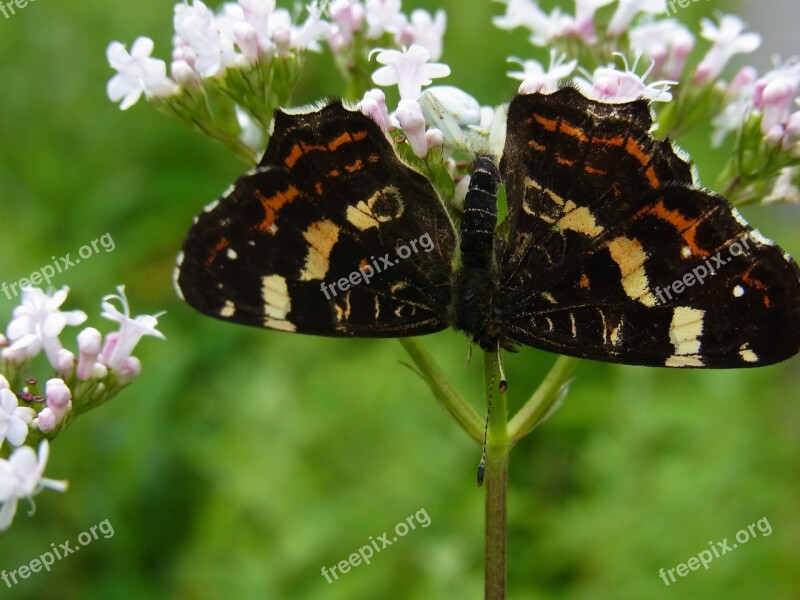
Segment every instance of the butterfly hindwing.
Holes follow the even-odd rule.
[[[261,327],[330,336],[386,337],[429,333],[446,327],[449,285],[456,234],[448,214],[429,181],[400,161],[381,129],[370,119],[335,102],[315,112],[303,114],[276,113],[273,136],[258,168],[239,179],[226,196],[199,216],[185,238],[176,281],[186,301],[202,312],[220,318]]]
[[[800,270],[783,251],[746,224],[724,198],[693,186],[690,168],[666,142],[655,140],[648,132],[651,122],[646,102],[610,104],[588,100],[570,87],[550,95],[538,94],[516,97],[509,110],[508,137],[500,167],[509,201],[510,238],[500,264],[498,302],[507,337],[512,341],[569,355],[628,364],[683,367],[735,367],[771,364],[794,355],[800,347]]]

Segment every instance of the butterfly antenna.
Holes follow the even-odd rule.
[[[487,411],[484,429],[482,449],[482,453],[477,473],[477,483],[479,487],[482,485],[484,479],[486,459],[486,448],[487,444],[488,428],[491,410],[492,396],[494,385],[495,370],[493,365],[487,405]]]
[[[493,366],[487,405],[487,412],[485,421],[482,450],[482,454],[477,473],[477,480],[478,486],[482,485],[485,473],[486,451],[488,432],[488,428],[491,411],[492,397],[494,386],[495,371]],[[498,389],[501,394],[506,392],[508,386],[502,363],[499,342],[498,344],[496,355],[497,358],[496,363],[498,367],[500,378]]]

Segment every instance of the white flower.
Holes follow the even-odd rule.
[[[366,15],[367,29],[366,36],[371,39],[376,39],[385,33],[396,34],[400,32],[405,26],[407,22],[406,16],[401,12],[401,0],[366,0]]]
[[[694,76],[695,82],[701,83],[717,79],[727,64],[735,54],[753,52],[761,45],[761,36],[756,33],[743,33],[745,25],[741,19],[734,15],[722,15],[720,19],[720,26],[718,27],[710,20],[706,18],[702,19],[702,27],[701,36],[714,43],[697,68]]]
[[[443,38],[446,27],[446,12],[441,9],[437,10],[435,17],[425,10],[417,9],[411,13],[411,22],[401,32],[398,36],[399,43],[407,46],[417,44],[428,49],[432,60],[437,61],[442,56]]]
[[[508,72],[508,76],[523,81],[518,91],[522,94],[538,92],[550,93],[556,90],[560,81],[571,76],[578,63],[577,59],[565,63],[566,54],[557,55],[554,49],[550,51],[550,65],[547,70],[536,60],[523,60],[513,57],[509,57],[509,62],[516,62],[522,66],[523,71],[516,71]]]
[[[133,349],[141,338],[145,335],[150,335],[161,339],[165,339],[164,335],[155,328],[158,323],[157,317],[164,313],[153,315],[140,315],[134,319],[130,317],[130,312],[128,302],[124,292],[124,286],[118,286],[119,295],[108,295],[103,297],[101,305],[103,309],[101,316],[120,323],[120,331],[109,334],[106,338],[106,343],[100,355],[101,362],[110,368],[116,370],[120,368],[124,360],[129,357]],[[112,299],[119,300],[124,312],[119,311],[115,306],[107,301]]]
[[[19,353],[29,357],[35,356],[40,350],[44,350],[51,365],[58,370],[62,366],[58,353],[63,349],[58,337],[66,325],[78,325],[84,322],[88,316],[82,311],[60,311],[59,308],[66,299],[69,288],[65,286],[59,291],[54,292],[52,296],[45,294],[40,288],[28,287],[23,289],[21,305],[14,309],[13,318],[7,329],[7,336],[12,342],[11,346],[3,350],[2,355]]]
[[[243,66],[246,62],[245,57],[235,51],[232,27],[233,21],[229,15],[223,14],[218,21],[214,13],[199,0],[194,0],[192,5],[181,3],[174,5],[174,28],[180,41],[176,45],[184,45],[190,47],[195,56],[194,68],[202,77],[214,77],[222,74],[227,67]]]
[[[30,407],[18,406],[18,398],[8,387],[0,389],[0,447],[6,438],[13,446],[19,446],[26,440],[28,433],[28,426],[36,415],[36,411]]]
[[[386,66],[377,69],[372,76],[373,82],[380,86],[398,85],[401,99],[417,100],[421,93],[422,86],[429,85],[432,79],[444,77],[450,75],[450,69],[447,65],[440,63],[427,63],[431,55],[427,49],[415,44],[401,52],[396,50],[384,50],[376,49],[377,53],[376,61]]]
[[[248,112],[243,109],[237,104],[235,110],[238,124],[240,128],[239,138],[241,142],[251,149],[257,152],[263,148],[264,137],[261,129],[257,122],[252,118]]]
[[[765,203],[778,202],[791,202],[796,203],[800,202],[800,190],[798,187],[798,183],[800,173],[797,168],[789,167],[785,167],[779,172],[770,194],[762,200]]]
[[[666,0],[620,0],[620,3],[612,17],[608,27],[607,31],[610,36],[619,36],[626,32],[630,24],[639,12],[644,12],[652,14],[660,14],[665,12],[667,7]]]
[[[658,81],[648,84],[643,83],[653,66],[640,76],[635,73],[636,63],[630,69],[626,62],[624,71],[617,70],[613,65],[597,68],[592,75],[591,83],[582,78],[576,78],[577,85],[586,96],[605,101],[617,102],[634,100],[640,98],[644,98],[652,102],[667,102],[672,99],[672,95],[668,90],[675,81]]]
[[[712,119],[712,124],[714,128],[712,135],[712,147],[720,147],[728,133],[739,129],[750,114],[753,108],[751,99],[745,98],[738,98],[727,104],[721,113]]]
[[[609,4],[615,0],[575,0],[576,4],[576,14],[573,19],[570,15],[565,15],[563,19],[563,35],[569,35],[578,36],[591,45],[596,42],[596,37],[593,19],[596,9]]]
[[[120,109],[124,110],[135,104],[144,92],[147,97],[164,97],[177,93],[178,89],[177,85],[166,76],[166,65],[164,61],[150,57],[154,47],[153,41],[146,37],[140,37],[135,40],[129,54],[122,43],[116,41],[109,44],[106,54],[110,66],[119,72],[108,81],[106,89],[109,99],[113,102],[120,102]]]
[[[321,51],[319,40],[328,36],[331,28],[330,23],[322,20],[321,17],[322,12],[315,1],[306,6],[309,15],[301,26],[293,28],[291,46],[294,48],[311,50],[317,52]]]
[[[687,58],[695,44],[695,38],[683,24],[674,19],[664,19],[643,24],[630,30],[629,35],[632,50],[653,61],[653,73],[674,80],[679,80]]]
[[[753,102],[755,107],[761,110],[763,114],[762,125],[762,132],[766,133],[777,125],[785,125],[788,121],[793,109],[795,100],[800,84],[800,62],[794,59],[781,66],[775,68],[756,81],[753,93]]]
[[[350,46],[353,40],[353,36],[355,32],[360,30],[365,20],[365,8],[358,2],[354,0],[335,0],[330,5],[329,12],[333,23],[328,40],[331,47],[334,52],[338,52],[342,47]]]
[[[572,24],[572,18],[561,14],[560,8],[556,8],[548,15],[532,0],[508,0],[505,16],[493,17],[493,24],[502,29],[512,29],[522,26],[533,32],[530,38],[531,43],[538,46],[547,46],[549,41],[563,34]]]
[[[38,457],[32,448],[28,446],[22,446],[14,450],[8,460],[0,459],[0,502],[2,506],[0,510],[0,531],[8,528],[12,522],[16,512],[17,504],[20,499],[28,499],[32,504],[32,497],[47,488],[62,492],[66,491],[68,485],[66,481],[58,481],[42,477],[49,456],[49,445],[47,440],[43,440],[39,447]]]

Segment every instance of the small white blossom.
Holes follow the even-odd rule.
[[[129,53],[121,43],[116,41],[109,44],[106,54],[110,66],[119,72],[108,81],[106,89],[109,99],[113,102],[120,102],[120,109],[124,110],[134,105],[139,99],[143,93],[148,97],[163,97],[175,94],[178,90],[177,85],[166,76],[166,65],[164,61],[150,57],[154,47],[153,41],[146,37],[139,37],[134,42]]]
[[[595,12],[600,8],[613,2],[615,0],[575,0],[576,4],[576,12],[574,22],[568,29],[566,33],[579,36],[589,43],[593,43],[596,39],[595,30],[593,21]]]
[[[5,530],[10,526],[16,513],[18,501],[22,499],[27,499],[32,503],[32,497],[47,488],[62,492],[66,491],[68,485],[66,481],[58,481],[42,477],[49,455],[49,445],[47,440],[43,440],[39,447],[38,457],[32,448],[28,446],[22,446],[14,450],[8,460],[0,459],[0,502],[2,506],[0,510],[0,530]]]
[[[653,67],[640,76],[635,73],[636,63],[630,69],[626,63],[624,71],[617,70],[612,64],[607,67],[599,67],[593,72],[591,82],[579,77],[574,80],[585,96],[604,101],[617,102],[627,101],[644,98],[652,102],[667,102],[672,99],[672,95],[668,90],[675,81],[658,81],[648,84],[643,83]]]
[[[764,203],[781,202],[785,202],[800,203],[800,190],[797,183],[800,178],[797,167],[784,167],[780,172],[769,195],[764,198]]]
[[[293,48],[310,50],[317,52],[321,51],[321,47],[319,43],[320,39],[327,38],[330,33],[331,24],[321,19],[322,13],[316,1],[310,4],[306,7],[309,14],[303,24],[293,28],[291,44]]]
[[[785,126],[792,112],[800,85],[800,63],[796,58],[783,65],[775,68],[756,81],[753,92],[753,103],[755,107],[761,110],[763,114],[762,123],[762,132],[766,132],[778,125]]]
[[[435,17],[425,10],[417,9],[412,11],[410,24],[403,28],[398,36],[399,41],[402,45],[409,46],[413,44],[417,44],[428,49],[431,56],[431,60],[436,61],[442,56],[443,38],[446,27],[446,12],[441,9],[437,10]]]
[[[621,0],[609,23],[607,31],[610,36],[619,36],[625,33],[637,14],[644,12],[652,14],[661,14],[665,12],[667,7],[666,0]]]
[[[739,129],[754,109],[753,100],[755,85],[758,75],[756,70],[749,65],[740,70],[730,83],[725,91],[728,102],[720,113],[711,120],[714,130],[711,137],[712,147],[720,147],[728,133]]]
[[[7,359],[7,355],[33,357],[43,348],[51,365],[58,370],[63,366],[59,354],[63,348],[58,337],[66,325],[79,325],[88,318],[82,310],[60,311],[59,308],[66,300],[69,288],[65,287],[49,296],[39,288],[27,287],[23,289],[21,305],[14,309],[11,322],[6,333],[12,345],[2,351],[2,356]]]
[[[516,71],[508,72],[508,76],[523,81],[518,90],[522,95],[536,92],[551,93],[557,89],[559,82],[571,76],[578,64],[577,60],[565,62],[566,54],[557,55],[555,50],[550,51],[550,65],[547,70],[536,60],[523,60],[513,57],[509,57],[509,62],[516,62],[522,66],[523,71]]]
[[[245,56],[235,51],[232,27],[233,20],[223,14],[219,20],[205,4],[199,0],[194,0],[192,5],[181,3],[176,4],[174,8],[174,29],[180,41],[175,45],[184,45],[190,47],[195,56],[194,68],[202,77],[213,77],[221,75],[229,67],[243,66],[246,62]]]
[[[744,22],[738,17],[734,15],[721,15],[719,28],[709,19],[705,18],[701,20],[702,27],[701,36],[714,43],[697,68],[694,77],[696,83],[703,83],[717,79],[733,56],[740,53],[750,53],[756,50],[761,44],[761,36],[756,33],[743,33],[745,26]]]
[[[545,46],[553,39],[562,35],[571,22],[571,17],[565,17],[557,7],[548,15],[532,0],[508,0],[506,8],[506,14],[502,16],[497,16],[493,18],[494,25],[502,29],[512,29],[522,26],[533,32],[530,38],[531,43],[537,46]]]
[[[257,152],[263,148],[264,138],[263,132],[257,122],[243,109],[237,104],[235,108],[237,120],[240,130],[239,138],[241,142],[251,149]]]
[[[450,68],[445,64],[428,62],[431,56],[429,50],[421,46],[415,44],[401,52],[396,50],[384,50],[376,49],[377,54],[376,61],[386,66],[377,69],[372,76],[373,81],[376,85],[383,86],[398,85],[401,99],[417,100],[420,96],[422,87],[430,84],[432,79],[444,77],[450,75]]]
[[[629,37],[632,50],[653,61],[653,73],[660,75],[672,80],[679,80],[687,59],[695,44],[695,39],[691,32],[681,23],[674,19],[664,19],[643,24],[630,30]]]
[[[712,119],[712,124],[714,128],[712,135],[712,147],[720,147],[728,133],[738,130],[751,113],[753,107],[751,99],[745,98],[738,98],[728,103],[720,114]]]
[[[24,442],[28,434],[28,426],[32,421],[36,415],[36,411],[29,407],[18,405],[18,397],[9,389],[6,387],[0,389],[0,448],[3,442],[6,438],[12,445],[19,446]]]
[[[367,29],[366,36],[371,39],[377,39],[385,33],[396,34],[402,31],[407,23],[407,17],[402,13],[400,0],[366,0],[366,15]]]
[[[354,33],[360,30],[365,21],[366,15],[364,6],[355,0],[335,0],[330,4],[329,13],[333,23],[329,35],[328,40],[331,47],[334,52],[338,52],[342,47],[347,47],[352,44]]]
[[[144,335],[150,335],[161,339],[165,339],[164,335],[156,329],[158,322],[157,317],[164,313],[153,315],[140,315],[134,319],[130,317],[129,305],[124,290],[124,286],[118,286],[118,295],[108,295],[103,297],[102,304],[103,311],[101,316],[120,323],[120,330],[106,336],[106,343],[100,355],[101,362],[113,370],[118,370],[124,360],[130,356],[133,349]],[[118,300],[124,311],[119,310],[108,301],[112,299]]]

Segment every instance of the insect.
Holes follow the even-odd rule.
[[[654,366],[724,368],[768,365],[788,358],[800,351],[800,270],[788,255],[754,229],[720,196],[696,186],[689,163],[677,154],[669,142],[656,140],[649,132],[653,121],[646,100],[610,104],[589,99],[570,86],[549,94],[517,95],[509,105],[505,145],[501,157],[478,156],[457,230],[445,204],[425,177],[400,160],[382,130],[369,118],[334,101],[313,112],[299,114],[277,111],[270,143],[258,166],[237,180],[225,196],[198,216],[185,238],[176,271],[176,284],[185,301],[204,314],[247,325],[306,334],[347,337],[400,337],[432,333],[453,326],[487,351],[525,345],[571,356],[617,363]],[[506,234],[497,233],[497,189],[504,185],[508,207]]]

